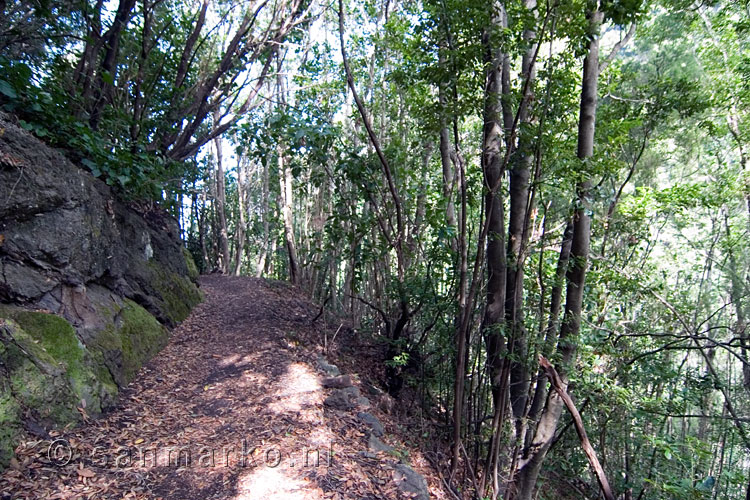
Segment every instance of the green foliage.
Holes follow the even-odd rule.
[[[70,97],[60,89],[45,89],[35,84],[31,67],[22,62],[12,62],[0,57],[0,70],[4,78],[0,79],[0,110],[17,115],[21,126],[49,144],[63,150],[71,159],[87,169],[96,177],[100,177],[126,197],[140,199],[159,199],[163,190],[181,169],[180,165],[169,161],[156,153],[145,151],[140,145],[130,149],[124,149],[113,144],[111,138],[100,132],[92,130],[89,124],[84,120],[77,118],[68,111],[66,104]]]

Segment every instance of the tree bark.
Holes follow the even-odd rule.
[[[284,227],[284,233],[285,243],[288,255],[289,267],[289,279],[292,284],[299,285],[299,272],[296,245],[294,236],[293,217],[292,209],[293,203],[293,198],[292,185],[293,179],[290,164],[285,159],[284,143],[280,143],[277,148],[279,174],[281,207],[282,216]]]
[[[241,275],[242,262],[245,249],[246,217],[246,205],[245,201],[246,181],[247,171],[246,167],[247,159],[241,156],[238,162],[237,183],[238,209],[238,222],[235,235],[235,243],[236,249],[232,275],[237,276]]]
[[[530,376],[527,361],[528,342],[526,329],[524,323],[523,300],[523,286],[530,197],[529,180],[534,157],[530,107],[531,91],[535,78],[534,57],[537,45],[532,42],[536,36],[534,29],[526,29],[523,35],[525,41],[530,44],[522,59],[522,73],[525,81],[526,94],[522,100],[518,111],[520,127],[519,142],[509,174],[510,195],[507,252],[508,259],[506,299],[506,320],[509,328],[510,350],[513,354],[510,369],[510,380],[509,391],[511,406],[516,423],[517,437],[521,434],[522,420],[526,409],[530,380]],[[524,8],[532,14],[536,6],[536,0],[524,0]]]
[[[289,279],[292,284],[298,285],[300,280],[293,221],[293,179],[291,167],[285,157],[285,144],[281,139],[277,146],[277,156],[281,206],[280,207],[284,228],[284,236],[288,257],[288,269]],[[279,112],[283,114],[286,110],[286,88],[282,71],[283,58],[279,56],[277,78],[277,93],[279,97]]]
[[[568,382],[567,371],[575,358],[577,337],[580,329],[583,295],[590,243],[590,181],[584,180],[577,185],[577,201],[573,219],[573,236],[571,245],[570,264],[567,276],[566,300],[564,316],[559,335],[558,349],[561,356],[560,374],[561,386],[566,391]],[[583,67],[583,76],[578,129],[578,159],[585,160],[593,155],[594,137],[597,102],[599,67],[599,36],[603,14],[596,9],[587,13],[591,37]],[[519,468],[514,479],[514,500],[531,500],[544,459],[550,446],[562,411],[563,401],[558,393],[550,393],[525,458],[519,461]]]
[[[216,158],[216,196],[215,200],[216,206],[216,214],[218,226],[218,238],[219,248],[218,265],[223,274],[228,274],[230,262],[227,224],[225,208],[226,204],[226,196],[225,175],[223,167],[223,155],[221,138],[215,138],[214,143]]]
[[[102,112],[105,104],[110,98],[113,82],[116,76],[116,64],[119,51],[119,45],[120,35],[122,31],[128,23],[130,18],[130,14],[135,5],[135,0],[120,0],[111,26],[104,35],[103,39],[105,48],[105,52],[97,75],[96,84],[96,88],[90,114],[89,122],[92,129],[97,130]],[[105,73],[108,75],[105,79]]]
[[[542,356],[549,357],[552,353],[556,344],[559,319],[562,303],[562,292],[571,252],[573,229],[573,220],[570,218],[565,228],[559,254],[554,283],[550,295],[550,310],[542,352]],[[532,424],[536,422],[543,407],[547,394],[547,387],[542,369],[540,368],[537,383],[527,417]]]
[[[486,344],[487,358],[494,411],[491,442],[486,463],[485,477],[492,476],[494,491],[498,492],[497,475],[497,458],[499,446],[499,431],[503,417],[507,388],[505,372],[507,347],[504,342],[504,331],[506,284],[505,221],[502,195],[503,159],[502,153],[505,136],[503,125],[502,86],[504,53],[497,44],[497,33],[505,24],[506,13],[503,5],[495,3],[496,10],[490,27],[482,34],[487,68],[484,97],[484,122],[481,163],[484,179],[484,207],[487,220],[487,248],[486,252],[487,280],[486,305],[481,328]]]

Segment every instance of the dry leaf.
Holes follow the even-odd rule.
[[[83,469],[78,469],[77,472],[79,476],[86,478],[91,478],[95,476],[96,474],[95,472],[89,469],[85,468]]]

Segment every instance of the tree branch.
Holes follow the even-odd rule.
[[[576,408],[574,403],[565,390],[564,385],[559,375],[553,366],[545,357],[540,355],[539,358],[539,364],[544,370],[552,386],[559,395],[570,413],[573,419],[575,427],[581,441],[582,447],[597,478],[599,485],[606,500],[616,500],[612,491],[604,471],[588,438],[580,414]]]
[[[600,73],[604,71],[615,58],[622,48],[627,44],[634,34],[636,29],[636,24],[634,21],[630,26],[629,30],[623,39],[617,42],[608,56],[599,65],[599,69]]]

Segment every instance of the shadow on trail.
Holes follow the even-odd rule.
[[[313,351],[296,341],[316,335],[309,323],[316,313],[314,306],[298,298],[298,292],[287,286],[258,279],[211,276],[200,280],[207,299],[174,331],[168,346],[151,361],[124,392],[119,407],[102,418],[62,433],[73,449],[71,462],[58,467],[45,463],[38,468],[28,467],[13,498],[161,498],[165,500],[211,499],[326,499],[325,492],[340,484],[343,472],[338,469],[335,477],[329,474],[335,449],[342,437],[332,432],[323,408],[323,391],[315,367]],[[29,442],[24,445],[40,447],[40,443]]]

